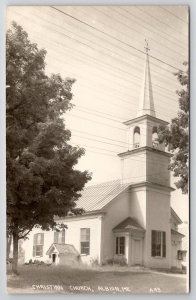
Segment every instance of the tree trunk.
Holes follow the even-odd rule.
[[[18,236],[18,228],[17,225],[13,232],[13,257],[12,268],[12,272],[16,275],[18,275],[18,239],[19,241]]]
[[[7,242],[6,255],[6,259],[9,260],[10,252],[11,245],[12,241],[12,235],[7,235]]]

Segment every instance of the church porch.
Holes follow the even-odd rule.
[[[124,262],[126,262],[128,266],[143,266],[144,264],[144,241],[145,231],[137,222],[134,218],[129,217],[126,219],[118,225],[113,229],[114,239],[114,259],[120,262],[126,261]]]

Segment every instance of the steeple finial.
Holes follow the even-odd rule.
[[[146,53],[146,60],[144,76],[142,88],[140,101],[139,108],[137,115],[138,117],[147,114],[155,117],[155,113],[153,95],[152,86],[150,70],[149,58],[149,54],[148,53],[150,50],[148,43],[148,42],[145,38],[145,43],[146,43],[144,48]]]
[[[144,48],[147,54],[148,54],[148,53],[150,50],[148,43],[149,42],[145,39],[146,44]]]

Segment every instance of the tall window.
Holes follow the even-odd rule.
[[[157,148],[159,143],[158,140],[157,128],[155,125],[152,130],[152,144],[154,148]]]
[[[54,231],[54,243],[61,244],[65,244],[65,229],[64,229],[60,231]]]
[[[38,234],[34,234],[33,249],[33,257],[41,257],[43,256],[43,252],[44,238],[44,233],[36,233]]]
[[[81,243],[80,241],[81,247],[81,254],[89,255],[90,253],[90,228],[81,228],[80,231],[80,239]]]
[[[124,255],[125,253],[125,237],[121,236],[123,237],[116,237],[116,254],[119,255]]]
[[[152,239],[151,244],[152,248],[152,257],[166,257],[166,232],[162,231],[160,231],[152,230]]]
[[[133,147],[135,148],[139,148],[140,146],[140,129],[137,125],[134,129],[133,136]]]

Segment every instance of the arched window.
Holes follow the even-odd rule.
[[[140,129],[137,125],[134,129],[133,140],[133,147],[135,148],[139,148],[140,146]]]
[[[157,128],[155,125],[152,129],[152,144],[153,148],[157,148],[159,143],[158,141],[158,137]]]

